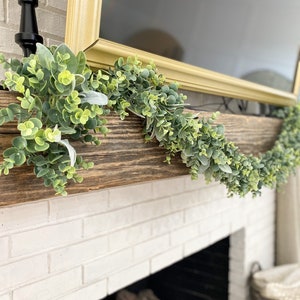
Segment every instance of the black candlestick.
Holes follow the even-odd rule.
[[[31,54],[36,52],[36,43],[43,43],[43,38],[38,33],[38,29],[35,11],[35,9],[38,5],[38,0],[18,0],[18,4],[22,6],[21,15],[20,32],[15,35],[15,42],[18,43],[23,50],[24,56],[28,56]]]

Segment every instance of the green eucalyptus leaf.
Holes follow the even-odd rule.
[[[68,91],[68,87],[67,87],[63,84],[56,80],[54,82],[55,87],[60,94],[63,94],[67,89]]]
[[[60,114],[58,110],[54,109],[50,109],[48,112],[48,117],[51,121],[52,122],[55,124],[57,124],[59,120],[59,116]]]
[[[5,117],[3,115],[2,117],[0,113],[0,126],[2,126],[6,121]]]
[[[36,174],[37,178],[43,177],[49,173],[49,169],[45,168],[43,168],[39,169],[39,170]]]
[[[7,115],[8,119],[8,121],[10,121],[14,120],[14,111],[9,107],[7,107],[6,110]]]
[[[10,156],[15,154],[18,153],[19,149],[15,147],[9,147],[11,148],[7,148],[3,153],[3,156],[6,157],[10,157]]]
[[[54,57],[57,62],[62,65],[63,64],[66,66],[67,70],[68,70],[73,73],[77,73],[76,72],[78,68],[78,62],[76,57],[74,54],[66,44],[60,44],[56,49],[53,54]]]
[[[42,156],[37,156],[34,160],[34,164],[39,167],[44,166],[48,164],[48,161]]]
[[[75,85],[77,86],[83,84],[85,80],[85,77],[83,75],[79,74],[75,74]]]
[[[12,142],[13,146],[19,149],[24,149],[27,145],[27,141],[24,137],[20,136],[17,137],[12,140]]]
[[[92,135],[88,135],[84,136],[84,141],[87,142],[92,142],[93,140],[93,139]]]
[[[202,155],[200,157],[199,155],[199,160],[203,166],[208,166],[210,161],[209,160],[206,156]]]
[[[42,44],[38,43],[37,42],[36,47],[37,47],[36,54],[38,57],[39,62],[41,65],[43,67],[47,69],[51,69],[51,63],[54,62],[54,58],[52,54],[48,48]]]
[[[86,66],[86,59],[85,55],[83,51],[79,51],[76,57],[77,61],[77,67],[76,74],[83,74]]]
[[[35,148],[35,144],[36,145],[34,141],[30,140],[27,140],[27,146],[25,147],[26,151],[31,152],[29,153],[33,153],[37,152]]]
[[[229,165],[224,164],[222,165],[218,165],[219,167],[223,172],[231,174],[232,172],[232,170]]]
[[[42,128],[42,124],[43,125],[40,119],[34,118],[30,118],[29,122],[30,121],[35,125],[33,126],[39,129]]]
[[[60,130],[62,134],[72,135],[72,134],[76,133],[76,130],[74,128],[70,127],[60,127],[59,130]]]
[[[26,161],[26,156],[24,152],[25,151],[19,151],[19,152],[14,154],[13,156],[15,163],[16,166],[20,166],[24,164]]]
[[[41,152],[45,151],[49,148],[49,144],[46,142],[42,144],[41,145],[37,144],[34,145],[34,148],[36,152]]]

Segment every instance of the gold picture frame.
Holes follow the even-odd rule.
[[[239,99],[240,99],[281,106],[290,106],[296,104],[297,100],[300,83],[300,68],[296,68],[293,89],[290,93],[223,74],[167,58],[103,39],[99,37],[100,27],[102,0],[68,0],[65,39],[66,44],[76,53],[81,50],[85,51],[88,63],[92,67],[96,68],[113,66],[116,59],[120,57],[137,56],[141,61],[146,62],[153,61],[158,68],[160,73],[164,74],[168,82],[175,81],[179,83],[182,89]]]

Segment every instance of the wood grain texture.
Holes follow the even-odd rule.
[[[188,170],[181,161],[179,156],[174,158],[171,165],[164,164],[165,154],[164,149],[160,147],[156,141],[145,143],[142,135],[143,120],[132,114],[122,122],[117,115],[112,114],[107,117],[110,133],[103,139],[100,146],[85,145],[79,142],[73,144],[79,154],[95,163],[94,169],[79,172],[84,176],[83,184],[70,184],[67,189],[69,194],[81,193],[105,188],[179,176],[188,174]],[[252,153],[256,155],[264,152],[271,148],[281,128],[281,120],[268,118],[248,116],[221,114],[216,123],[225,124],[225,135],[229,141],[233,141],[239,147],[241,152],[247,154]],[[45,188],[41,179],[37,179],[33,174],[31,166],[22,166],[11,171],[9,175],[0,177],[0,206],[48,198],[54,196],[52,188]],[[10,145],[12,139],[16,133],[15,124],[0,127],[0,153]],[[0,90],[0,107],[5,105],[11,101],[15,101],[15,94]],[[200,117],[208,118],[212,113],[200,113]]]

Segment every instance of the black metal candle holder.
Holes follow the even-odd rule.
[[[24,56],[28,56],[31,54],[36,52],[36,43],[43,43],[43,38],[38,33],[38,29],[35,11],[35,9],[38,5],[38,0],[18,0],[19,5],[21,5],[21,15],[20,32],[15,35],[15,42],[20,45],[23,50]]]

